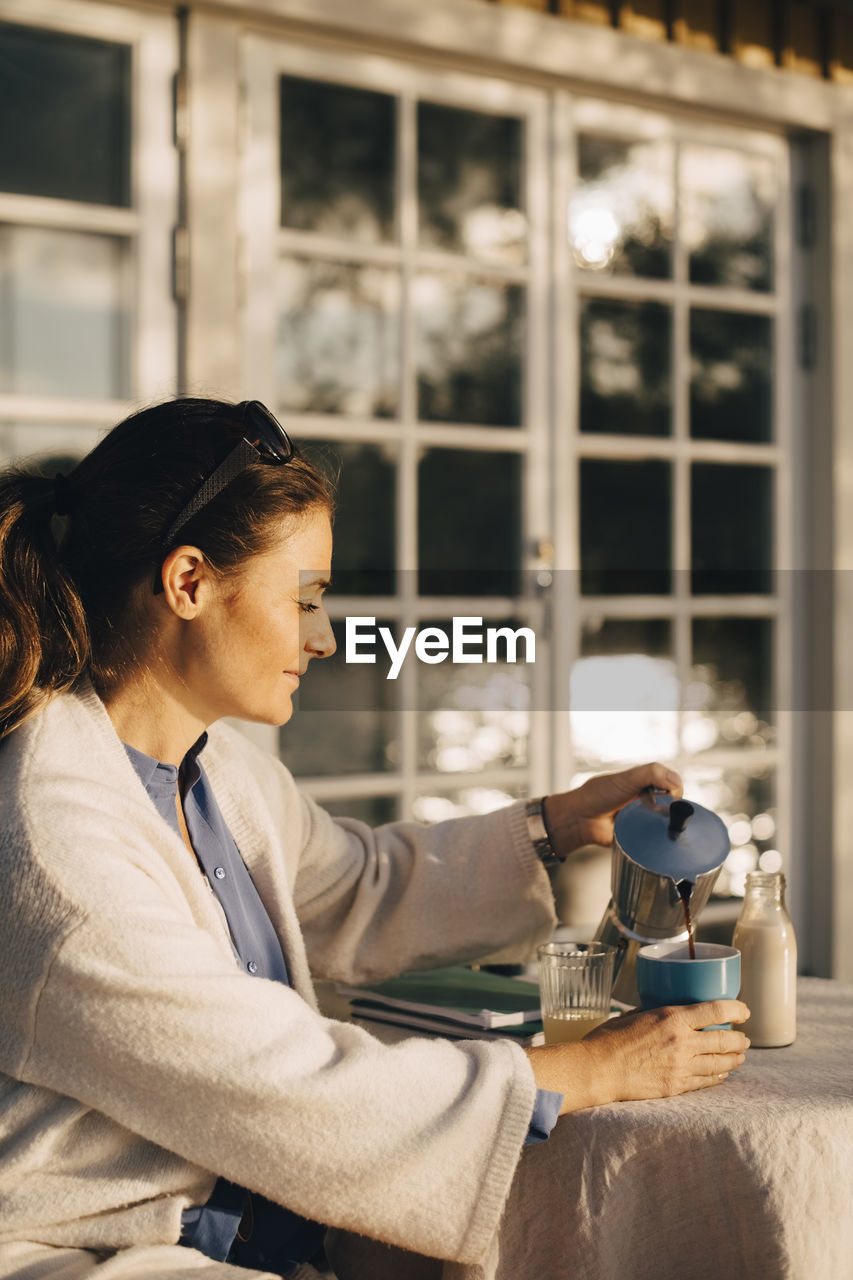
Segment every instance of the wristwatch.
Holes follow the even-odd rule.
[[[528,835],[541,861],[546,868],[559,865],[565,861],[565,855],[561,855],[554,849],[544,816],[544,802],[548,798],[544,796],[528,800],[526,804],[526,816]]]

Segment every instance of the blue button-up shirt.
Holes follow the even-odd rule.
[[[180,767],[157,761],[125,743],[130,761],[160,815],[180,835],[176,801],[179,788],[189,838],[201,868],[225,915],[237,961],[251,974],[290,985],[286,961],[272,923],[219,808],[199,758],[208,739],[205,732],[187,753]],[[276,1270],[283,1274],[318,1253],[325,1228],[253,1193],[249,1211],[247,1190],[220,1178],[207,1204],[185,1211],[181,1241],[214,1259],[248,1267]],[[547,1139],[556,1121],[563,1098],[560,1094],[539,1089],[525,1145]],[[236,1238],[243,1214],[253,1222],[250,1238],[244,1242]]]

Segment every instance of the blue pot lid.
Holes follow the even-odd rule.
[[[652,873],[666,876],[677,882],[684,879],[695,883],[698,877],[719,867],[731,851],[728,831],[722,820],[710,810],[687,800],[674,801],[668,793],[647,792],[626,806],[617,815],[614,823],[616,840],[630,859]]]

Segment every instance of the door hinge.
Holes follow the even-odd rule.
[[[814,304],[806,303],[800,305],[797,310],[797,352],[799,367],[805,370],[811,370],[815,368],[817,361],[817,316]]]
[[[251,126],[251,104],[248,86],[245,81],[240,80],[238,87],[237,112],[237,146],[239,155],[245,154],[248,149]]]
[[[172,233],[172,291],[174,301],[182,303],[187,301],[189,294],[189,277],[190,271],[189,248],[189,234],[187,226],[175,226]]]
[[[187,75],[185,69],[179,69],[174,73],[173,80],[173,143],[178,150],[186,150],[189,142],[189,120]]]
[[[816,242],[816,227],[817,223],[816,192],[813,184],[806,182],[797,183],[795,199],[794,228],[797,246],[802,249],[810,249],[814,247]]]

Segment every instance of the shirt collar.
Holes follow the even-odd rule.
[[[208,741],[208,735],[205,730],[187,752],[180,767],[160,761],[123,742],[126,752],[140,780],[147,791],[169,789],[174,793],[177,789],[179,776],[183,776],[185,788],[190,789],[199,778],[201,770],[198,760]]]

